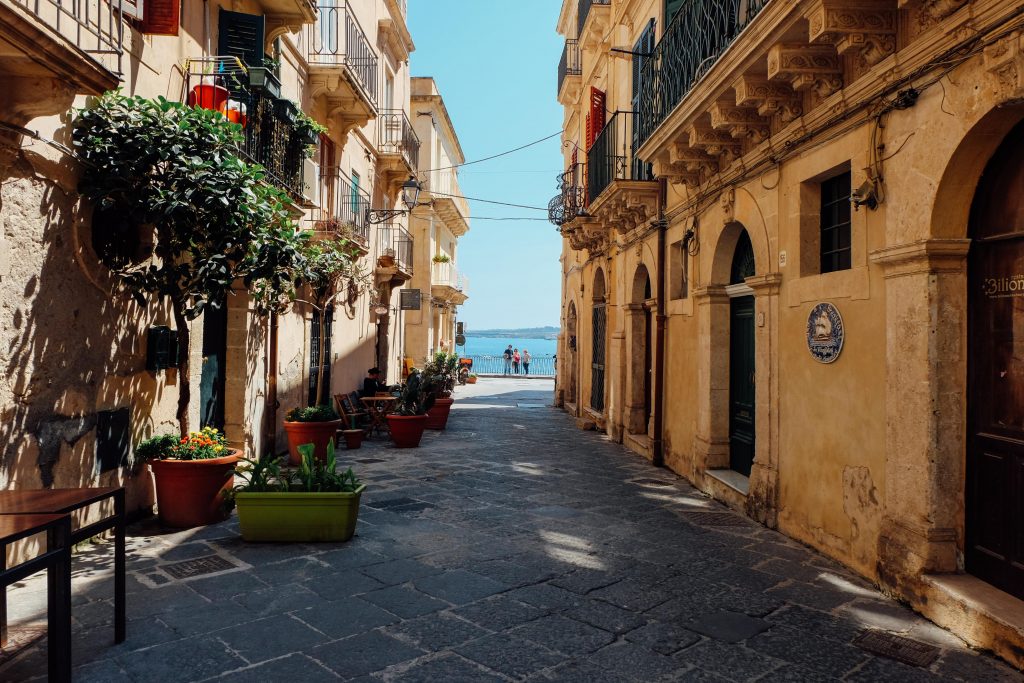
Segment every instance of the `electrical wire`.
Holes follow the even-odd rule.
[[[430,194],[434,196],[449,198],[464,199],[468,201],[474,201],[478,202],[531,210],[535,210],[547,212],[547,207],[538,207],[526,205],[484,199],[469,197],[461,195],[450,194],[437,191],[431,191]]]
[[[419,173],[429,173],[435,171],[449,170],[480,163],[508,155],[536,145],[563,134],[565,130],[561,130],[557,132],[540,139],[504,152],[480,159],[450,166],[419,171]]]

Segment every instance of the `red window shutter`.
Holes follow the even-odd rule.
[[[593,141],[592,120],[591,113],[587,112],[585,120],[585,149],[588,150],[591,146]]]
[[[145,34],[178,36],[180,15],[180,0],[145,0],[141,32]]]
[[[605,93],[597,88],[591,87],[590,96],[590,112],[588,118],[589,122],[588,143],[587,145],[588,151],[605,126],[606,121],[605,112]]]

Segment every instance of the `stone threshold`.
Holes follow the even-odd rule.
[[[746,500],[749,490],[749,478],[737,472],[727,469],[710,469],[705,471],[705,491],[714,498],[724,503],[729,507],[746,515],[745,508]]]
[[[653,460],[652,440],[645,434],[634,434],[624,430],[623,435],[623,445],[633,452],[651,461]]]
[[[932,621],[962,638],[973,647],[989,650],[1018,668],[1024,669],[1024,653],[1018,645],[1024,641],[1024,602],[969,574],[941,574],[923,576],[923,594],[912,598],[912,605]]]

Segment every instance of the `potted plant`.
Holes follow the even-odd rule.
[[[189,528],[222,521],[227,515],[227,508],[224,504],[225,493],[230,491],[233,481],[233,472],[241,454],[229,447],[223,434],[207,426],[199,432],[193,432],[183,437],[172,435],[157,436],[144,440],[135,449],[135,461],[141,463],[148,462],[155,477],[159,518],[166,526],[177,528]]]
[[[467,378],[467,380],[466,380],[468,384],[476,384],[478,379],[477,375],[471,373]]]
[[[283,425],[288,439],[290,464],[297,465],[301,462],[300,445],[313,444],[315,456],[318,461],[325,461],[330,455],[329,444],[333,444],[333,437],[344,422],[330,405],[313,405],[315,406],[293,408],[286,414]]]
[[[265,91],[270,97],[276,99],[281,97],[281,83],[275,72],[279,69],[280,65],[279,61],[273,59],[265,58],[261,67],[248,67],[248,84],[251,89]]]
[[[424,367],[424,375],[430,379],[430,383],[435,397],[435,402],[428,412],[427,429],[438,430],[445,429],[454,399],[450,398],[458,379],[458,356],[454,354],[449,354],[443,351],[437,351]]]
[[[429,378],[425,378],[418,370],[413,369],[402,386],[392,412],[387,417],[390,432],[395,446],[399,448],[413,448],[418,447],[426,426],[427,412],[434,404],[435,398]]]
[[[343,437],[345,438],[346,444],[346,448],[350,450],[360,448],[366,433],[364,429],[353,428],[342,430]]]
[[[321,134],[326,133],[328,129],[306,114],[296,106],[295,133],[308,147],[315,147],[319,142]]]
[[[446,254],[437,254],[432,258],[432,262],[436,264],[449,263],[451,262],[451,258]]]
[[[313,444],[305,444],[300,447],[302,454],[300,466],[292,471],[282,468],[278,459],[271,454],[257,461],[245,460],[236,469],[243,482],[233,490],[233,498],[238,510],[240,531],[244,540],[271,542],[344,542],[352,538],[356,527],[361,496],[366,487],[350,469],[338,473],[332,442],[326,462],[315,458]]]

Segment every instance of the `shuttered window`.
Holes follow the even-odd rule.
[[[686,0],[666,0],[665,7],[665,25],[667,26]]]
[[[141,32],[145,34],[178,36],[181,10],[180,0],[145,0],[142,16]]]
[[[605,107],[605,93],[595,87],[591,87],[590,91],[589,110],[586,121],[586,147],[588,151],[604,127],[606,122]]]
[[[135,19],[142,20],[144,9],[144,4],[143,0],[122,0],[120,7],[121,12],[126,16]]]
[[[644,69],[650,59],[655,47],[656,22],[652,17],[633,48],[632,63],[632,116],[633,120],[632,131],[632,149],[634,153],[646,137],[642,129],[640,116],[641,106],[640,98],[643,91],[643,75]],[[646,169],[642,163],[634,159],[634,179],[642,179],[647,177]]]
[[[221,9],[219,13],[218,56],[235,56],[242,60],[247,66],[254,67],[263,66],[265,34],[265,16],[234,12]]]

